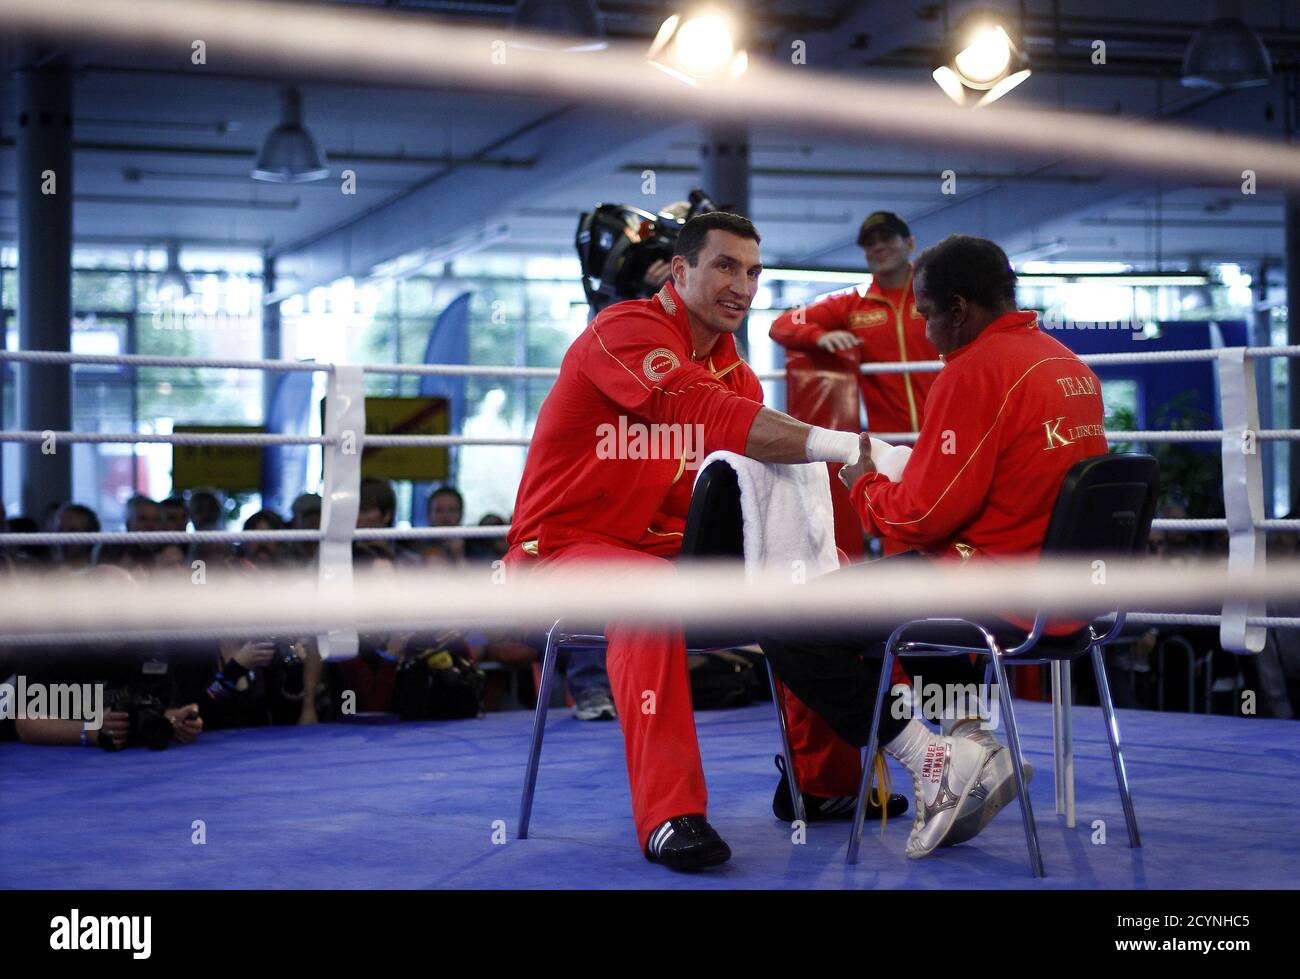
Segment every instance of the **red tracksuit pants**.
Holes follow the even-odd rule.
[[[634,821],[642,849],[653,829],[671,817],[694,813],[707,814],[707,792],[693,715],[685,645],[682,631],[663,627],[608,624],[605,631],[608,642],[606,667],[624,738]],[[839,738],[819,716],[785,689],[786,715],[797,776],[802,790],[823,797],[856,794],[861,772],[860,749]],[[593,540],[564,548],[541,561],[538,570],[601,562],[618,562],[626,567],[656,569],[672,574],[673,563],[667,559]]]

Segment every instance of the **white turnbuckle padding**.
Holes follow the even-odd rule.
[[[1260,428],[1254,364],[1242,347],[1220,348],[1217,364],[1222,416],[1223,494],[1229,534],[1229,576],[1265,568],[1264,533],[1255,527],[1265,517],[1261,451],[1258,438]],[[1264,647],[1266,631],[1263,627],[1247,625],[1247,618],[1265,615],[1265,604],[1257,600],[1231,601],[1224,602],[1219,638],[1224,649],[1236,653],[1259,653]]]
[[[351,601],[353,580],[352,543],[359,510],[360,473],[365,427],[364,372],[361,367],[336,365],[330,376],[327,394],[324,436],[336,440],[324,446],[321,533],[318,557],[320,598],[323,604],[335,606]],[[354,629],[333,629],[317,637],[322,660],[345,660],[358,656],[358,636]]]

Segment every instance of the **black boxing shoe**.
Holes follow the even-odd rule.
[[[851,820],[856,806],[856,796],[822,797],[803,792],[802,796],[807,822],[835,820]],[[790,823],[795,820],[784,757],[778,754],[775,758],[776,767],[782,773],[773,800],[772,807],[774,815],[783,822]],[[889,818],[897,818],[908,810],[908,800],[904,795],[892,794],[887,802],[886,813]],[[869,795],[865,811],[865,819],[880,819],[880,806],[874,803]]]
[[[723,863],[731,857],[731,850],[701,814],[688,814],[667,820],[652,831],[645,849],[645,855],[651,862],[660,863],[675,871],[692,871]]]

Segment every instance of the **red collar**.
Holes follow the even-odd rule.
[[[650,302],[658,305],[663,312],[671,320],[681,336],[685,348],[693,354],[694,342],[690,327],[689,316],[685,305],[670,279],[663,286]],[[722,333],[717,339],[708,357],[703,360],[694,362],[710,368],[715,374],[730,366],[740,359],[736,347],[733,335]]]
[[[867,297],[874,298],[886,303],[892,305],[890,299],[885,296],[883,287],[880,286],[878,280],[873,277],[872,281],[865,295]],[[909,266],[909,273],[902,296],[904,305],[906,305],[908,297],[912,295],[913,272]]]
[[[974,347],[990,335],[1023,332],[1038,329],[1037,322],[1038,313],[1031,311],[1018,311],[1006,314],[991,322],[974,340],[941,358],[945,363],[949,363]]]

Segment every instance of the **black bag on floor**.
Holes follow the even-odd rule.
[[[697,710],[721,709],[745,706],[754,701],[756,692],[762,687],[754,666],[747,659],[731,651],[720,650],[703,653],[692,653],[687,656],[693,708]]]
[[[471,659],[468,646],[459,633],[449,633],[435,638],[431,643],[419,643],[423,648],[403,659],[398,671],[394,698],[396,710],[402,720],[432,720],[473,718],[481,715],[486,681],[485,675]]]

